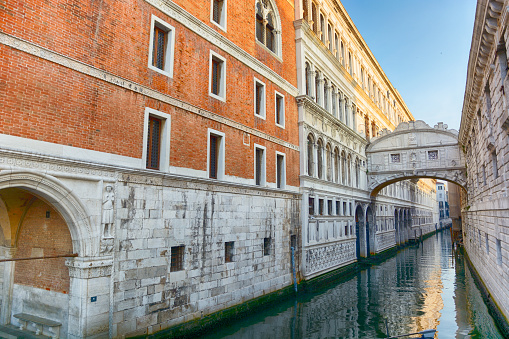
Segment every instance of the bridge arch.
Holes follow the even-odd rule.
[[[432,128],[423,121],[420,120],[400,123],[394,131],[383,130],[379,137],[372,139],[370,144],[366,147],[368,185],[368,189],[372,196],[376,196],[380,190],[389,185],[396,182],[409,179],[432,178],[453,182],[466,190],[466,177],[465,158],[458,142],[458,132],[454,130],[448,130],[446,125],[439,123]]]

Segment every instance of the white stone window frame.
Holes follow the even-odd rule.
[[[163,172],[169,172],[170,152],[170,147],[171,115],[156,110],[146,106],[144,116],[143,141],[143,149],[141,169],[146,169],[147,154],[148,142],[148,133],[149,117],[153,116],[162,120],[161,133],[160,150],[159,167],[158,171]]]
[[[282,53],[282,41],[281,18],[278,9],[274,0],[268,0],[273,10],[274,18],[275,41],[276,45],[275,52],[271,50],[256,38],[256,20],[254,20],[255,41],[257,45],[263,48],[275,57],[280,61],[283,62]],[[259,1],[254,1],[254,7],[255,19],[256,17],[256,6]]]
[[[275,91],[274,102],[274,106],[275,110],[274,111],[275,115],[274,117],[275,125],[281,128],[285,129],[285,117],[286,119],[285,108],[286,104],[285,100],[285,96],[277,91]],[[282,124],[278,124],[277,121],[278,103],[278,99],[277,101],[278,96],[282,98],[281,117]]]
[[[276,151],[275,153],[276,153],[275,159],[276,161],[275,167],[276,179],[276,189],[277,187],[277,177],[278,173],[277,169],[278,163],[277,165],[278,156],[282,156],[283,158],[282,170],[281,177],[281,187],[278,189],[285,189],[286,187],[286,154],[281,152]]]
[[[208,128],[207,133],[207,178],[211,177],[210,176],[210,136],[213,135],[220,137],[220,140],[217,165],[217,179],[211,179],[214,180],[225,180],[225,133],[215,130]]]
[[[265,83],[255,77],[254,76],[253,87],[254,101],[253,109],[255,117],[257,117],[261,119],[266,120],[266,111],[267,103],[266,105],[267,97],[266,93],[267,91],[267,87]],[[257,89],[257,84],[260,84],[263,88],[263,97],[261,100],[261,104],[262,106],[260,110],[261,115],[257,113],[257,105],[256,101]]]
[[[261,172],[260,183],[259,187],[265,187],[266,185],[266,147],[258,144],[254,143],[254,157],[253,161],[254,169],[253,174],[254,172],[254,177],[253,182],[255,186],[259,186],[256,183],[256,153],[257,149],[259,149],[263,150],[263,157],[261,165]]]
[[[228,8],[227,4],[227,0],[223,0],[223,6],[221,14],[220,22],[219,23],[215,21],[214,20],[213,16],[214,0],[211,0],[210,17],[210,22],[225,32],[227,32],[227,8]]]
[[[148,68],[159,73],[167,76],[173,78],[174,59],[175,41],[175,28],[161,19],[152,14],[151,19],[150,35],[149,44]],[[153,53],[154,31],[155,27],[160,28],[168,34],[167,38],[165,54],[165,65],[164,70],[161,69],[152,65],[153,57]]]
[[[209,96],[221,101],[226,102],[226,58],[215,52],[210,49],[209,60]],[[219,95],[217,95],[212,92],[213,72],[213,66],[212,68],[214,58],[218,59],[222,62],[221,73],[221,77],[219,85],[220,89],[219,91]]]

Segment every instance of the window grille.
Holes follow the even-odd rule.
[[[264,238],[264,242],[263,247],[264,256],[270,255],[271,249],[271,239],[269,236],[268,238]]]
[[[165,53],[167,40],[167,33],[158,27],[154,27],[154,30],[153,39],[154,37],[153,46],[152,65],[162,70],[164,70]]]
[[[224,0],[213,0],[213,21],[217,23],[218,24],[222,25],[222,14],[224,2]]]
[[[263,154],[263,150],[258,148],[257,147],[255,154],[256,160],[255,158],[255,163],[256,167],[255,172],[256,185],[261,185],[262,181],[262,166]]]
[[[428,151],[428,159],[431,160],[438,160],[438,151]]]
[[[170,272],[173,272],[183,270],[184,258],[184,252],[185,246],[177,246],[175,247],[171,247],[171,261]]]
[[[225,242],[225,262],[233,262],[234,260],[234,242]]]
[[[391,154],[391,162],[394,163],[399,163],[400,161],[400,154]]]
[[[215,58],[213,58],[212,61],[212,93],[216,95],[220,95],[220,91],[221,73],[222,61]]]
[[[218,157],[219,137],[214,135],[210,135],[210,149],[209,162],[210,160],[209,169],[209,178],[217,179],[218,159]]]
[[[146,167],[149,169],[154,169],[158,170],[160,162],[160,146],[161,130],[162,120],[154,117],[150,116],[148,126],[148,138]]]

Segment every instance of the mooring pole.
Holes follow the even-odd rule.
[[[292,245],[291,249],[292,253],[292,259],[291,257],[292,265],[293,275],[294,285],[294,289],[297,294],[297,283],[296,276],[295,259],[295,249]]]

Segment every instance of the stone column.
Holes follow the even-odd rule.
[[[327,102],[324,102],[324,106],[329,113],[332,113],[332,99],[331,82],[329,81],[325,87],[323,91],[327,93]]]
[[[339,92],[338,94],[339,98],[339,102],[338,113],[340,121],[345,122],[345,103],[346,97],[343,93]]]
[[[110,291],[110,287],[112,270],[112,259],[103,260],[92,258],[74,258],[66,260],[66,265],[69,269],[70,282],[69,301],[69,319],[68,338],[83,338],[95,336],[108,336],[110,308],[113,301]]]
[[[313,65],[310,65],[309,69],[307,73],[307,77],[306,81],[310,81],[308,82],[309,90],[309,96],[316,98],[315,87],[315,73]]]
[[[323,74],[320,74],[319,78],[318,79],[318,89],[317,89],[322,95],[318,95],[317,98],[318,99],[317,102],[320,106],[324,107],[324,96],[323,98],[324,88],[324,79]]]
[[[13,293],[13,286],[15,267],[15,261],[8,261],[3,263],[3,274],[2,297],[2,301],[0,315],[0,324],[5,325],[10,324],[11,316],[12,303]],[[2,251],[4,259],[10,259],[14,258],[16,252],[16,248],[10,247],[5,247],[1,246],[0,249]]]

